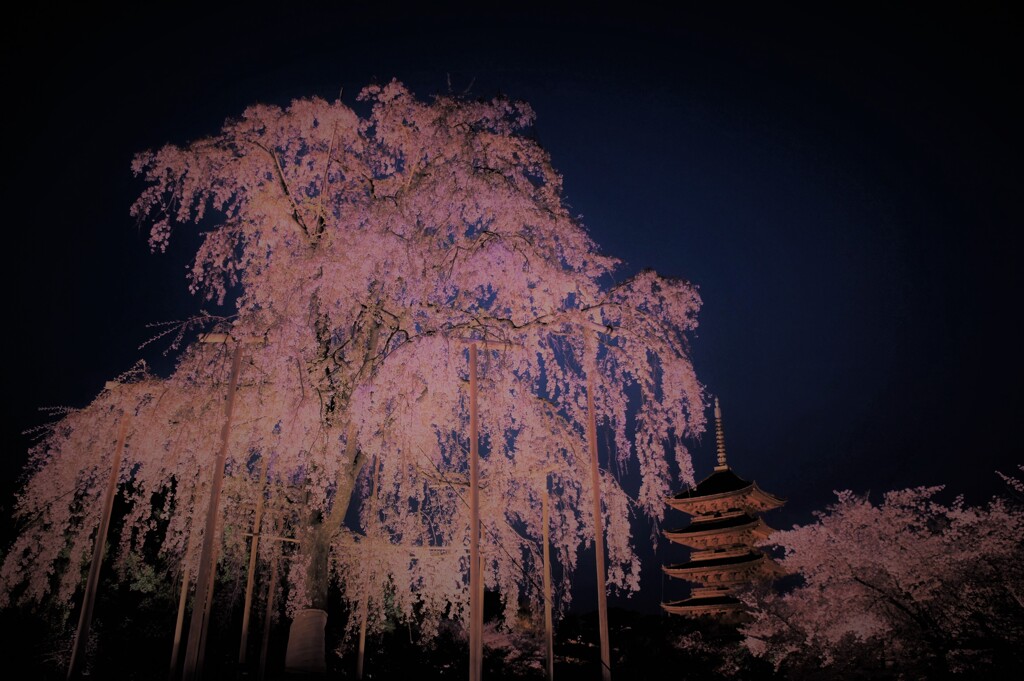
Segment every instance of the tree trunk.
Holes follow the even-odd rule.
[[[306,583],[307,608],[298,611],[289,629],[285,666],[288,672],[319,675],[326,675],[325,630],[327,619],[328,591],[330,577],[329,560],[331,542],[340,530],[350,505],[356,482],[364,462],[364,458],[355,446],[355,428],[350,426],[346,455],[351,464],[340,469],[334,502],[330,515],[321,522],[313,522],[303,538],[302,551],[309,559]]]

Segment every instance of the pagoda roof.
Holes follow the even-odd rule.
[[[756,482],[746,480],[738,476],[728,466],[723,466],[695,486],[683,490],[668,498],[666,503],[676,509],[693,514],[700,514],[700,509],[721,504],[722,500],[735,498],[740,506],[750,506],[764,510],[780,507],[785,503],[785,499],[770,494],[761,489]]]
[[[684,607],[713,606],[724,605],[742,605],[741,601],[733,596],[724,595],[720,596],[698,597],[693,597],[681,600],[664,603],[661,606]]]
[[[694,487],[688,488],[674,495],[673,499],[683,499],[708,496],[742,490],[752,485],[752,482],[744,480],[734,473],[729,467],[724,470],[717,470]]]
[[[705,560],[692,560],[684,563],[666,566],[666,569],[676,570],[685,569],[695,569],[743,564],[753,562],[765,558],[765,554],[758,552],[747,552],[749,553]]]
[[[758,523],[760,519],[747,513],[741,513],[741,514],[707,520],[695,520],[688,525],[681,528],[668,530],[663,531],[665,535],[690,535],[707,531],[717,531],[727,529],[739,528]]]

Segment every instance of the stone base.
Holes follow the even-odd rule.
[[[285,662],[286,672],[295,673],[326,674],[325,638],[325,628],[328,618],[326,611],[318,609],[304,609],[297,612],[290,626]]]

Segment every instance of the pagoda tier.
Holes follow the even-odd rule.
[[[744,612],[744,604],[733,596],[719,596],[698,598],[694,597],[682,600],[663,603],[661,608],[672,614],[691,616],[708,615],[719,617],[726,617],[738,615]]]
[[[744,512],[738,512],[729,515],[717,516],[702,516],[695,518],[689,525],[682,528],[663,531],[663,535],[671,541],[691,548],[707,550],[734,545],[750,545],[767,537],[773,531],[760,517]]]
[[[747,548],[743,554],[699,560],[694,560],[675,565],[663,566],[663,571],[669,576],[709,586],[735,587],[758,579],[775,575],[779,572],[777,565],[764,554]]]

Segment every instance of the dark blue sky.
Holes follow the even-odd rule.
[[[38,12],[8,18],[13,40],[3,46],[7,75],[4,200],[10,259],[7,264],[8,346],[2,499],[4,519],[28,441],[18,433],[41,422],[40,405],[85,405],[104,383],[142,357],[161,363],[159,351],[136,349],[151,334],[144,324],[183,317],[201,305],[186,294],[183,245],[166,256],[149,255],[145,236],[127,215],[139,187],[128,170],[135,151],[210,134],[248,104],[316,94],[352,103],[362,85],[397,77],[423,97],[451,89],[488,97],[500,92],[530,102],[538,113],[537,134],[564,176],[568,200],[603,247],[629,264],[689,279],[699,286],[705,303],[693,350],[699,377],[723,402],[730,459],[738,473],[791,501],[769,518],[778,527],[805,522],[841,488],[865,492],[941,482],[979,502],[1000,487],[993,470],[1009,471],[1020,461],[1021,355],[1013,326],[1020,311],[1020,120],[1019,24],[1001,13],[944,13],[933,6],[838,11],[763,2],[758,9],[682,9],[669,14],[533,13],[523,4],[481,15],[479,8],[433,11],[309,9],[234,17],[220,10],[170,16],[151,9],[127,16]],[[658,564],[679,556],[665,549],[647,557],[642,608],[661,598]],[[699,477],[711,472],[713,436],[693,445]]]

